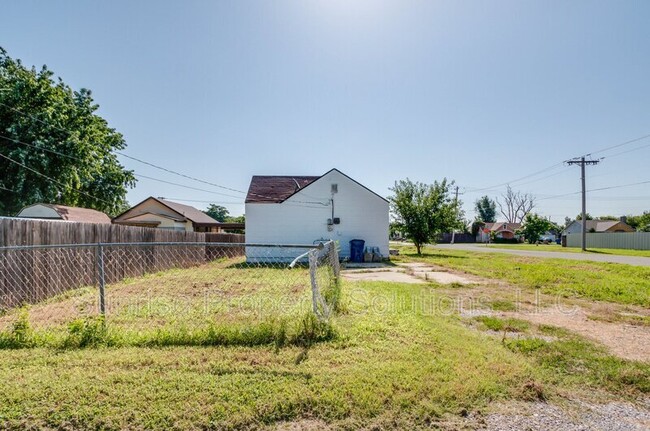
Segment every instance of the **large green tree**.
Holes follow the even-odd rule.
[[[486,223],[491,223],[496,222],[496,202],[487,196],[483,196],[475,202],[475,208],[477,215],[477,220]]]
[[[225,222],[229,217],[229,212],[227,208],[223,206],[215,204],[210,204],[204,213],[216,220],[220,222]]]
[[[627,223],[638,231],[641,232],[650,232],[650,212],[644,210],[644,213],[640,215],[635,215],[637,216],[632,215],[627,217]]]
[[[107,121],[95,113],[98,107],[88,89],[73,90],[59,78],[55,80],[53,72],[43,66],[40,70],[25,67],[20,61],[10,58],[4,49],[0,48],[0,215],[14,215],[24,206],[39,202],[53,203],[97,209],[112,214],[118,213],[128,205],[126,199],[127,189],[136,185],[133,172],[125,169],[118,161],[116,151],[123,150],[126,146],[123,136],[108,125]]]
[[[549,220],[534,213],[528,213],[525,217],[522,227],[518,232],[523,235],[528,243],[532,244],[538,242],[541,236],[547,232],[547,231],[560,229],[556,225]]]
[[[435,181],[432,185],[406,180],[395,181],[394,187],[390,189],[394,194],[389,198],[394,226],[405,234],[406,238],[412,241],[417,249],[417,253],[421,254],[422,245],[434,242],[440,233],[451,231],[450,230],[459,227],[460,223],[459,215],[453,198],[450,193],[450,188],[453,183],[444,179],[440,182]]]

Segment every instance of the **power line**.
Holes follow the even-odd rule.
[[[49,152],[55,154],[78,161],[86,162],[83,159],[63,153],[58,151],[32,144],[20,141],[19,140],[2,135],[0,135],[0,138],[2,138],[15,143],[37,149],[43,151]]]
[[[487,191],[491,189],[495,189],[499,187],[506,186],[531,177],[535,176],[562,165],[562,163],[557,163],[541,170],[510,181],[505,182],[494,186],[492,186],[470,190],[472,192],[483,191]]]
[[[165,172],[215,187],[238,193],[247,194],[247,192],[233,188],[224,186],[175,171],[171,169],[131,156],[123,152],[115,150],[114,153]],[[38,118],[30,114],[1,102],[0,105],[4,106],[20,114],[27,116],[36,121],[69,134],[69,131],[58,126]],[[327,205],[321,202],[313,202],[293,201],[297,203],[314,204]],[[251,192],[250,194],[262,198],[275,198]],[[54,152],[65,157],[70,157],[63,154]],[[25,145],[30,145],[21,142],[13,140],[19,142]],[[5,138],[11,140],[11,138]],[[42,149],[44,148],[38,147],[36,147]]]
[[[223,196],[236,198],[240,198],[239,196],[235,196],[217,192],[205,189],[198,188],[177,183],[164,180],[148,176],[134,173],[136,177],[142,178],[159,182],[167,184],[181,187],[189,189],[218,195]]]
[[[198,188],[178,183],[168,181],[140,174],[134,172],[134,176],[180,187],[186,188],[192,190],[199,191],[239,199],[242,197],[217,192],[215,191]],[[28,143],[2,135],[0,135],[0,138],[2,138],[20,145],[24,145],[38,150],[47,152],[81,162],[85,162],[83,159],[48,148]],[[328,206],[320,202],[297,201],[293,201],[294,204],[316,204]],[[297,207],[301,205],[293,205]]]
[[[147,165],[164,171],[179,176],[192,180],[227,190],[263,198],[277,199],[276,197],[268,196],[252,192],[248,193],[240,190],[220,185],[180,173],[146,161],[130,156],[116,150],[115,153]],[[292,203],[297,204],[320,205],[325,206],[329,206],[329,203],[313,201],[292,201]],[[235,197],[236,196],[221,194],[225,196]]]
[[[555,173],[530,181],[525,182],[523,183],[517,184],[517,187],[519,187],[523,185],[533,183],[539,181],[556,176],[564,173],[568,171],[569,170],[568,166],[567,168]]]
[[[0,135],[0,138],[2,138],[12,142],[30,147],[39,150],[51,153],[77,161],[84,162],[84,160],[78,157],[63,153],[49,148],[43,147],[33,144],[28,143],[2,135]],[[194,190],[207,192],[225,196],[229,197],[240,198],[239,196],[234,196],[203,189],[196,188],[177,183],[170,182],[152,177],[134,173],[134,176],[140,177],[169,184]]]
[[[144,164],[166,172],[192,180],[219,188],[235,192],[240,193],[246,194],[246,192],[214,183],[196,178],[185,174],[180,173],[164,167],[142,160],[119,151],[115,151],[115,153],[130,159]]]
[[[626,184],[606,187],[591,189],[587,190],[587,192],[592,192],[608,190],[629,187],[639,185],[650,184],[650,181],[644,181],[640,182]],[[549,196],[537,199],[538,200],[544,200],[553,199],[580,194],[582,191],[575,191],[577,192],[572,192],[564,194]]]
[[[522,177],[496,185],[483,188],[473,188],[467,192],[490,191],[495,191],[494,189],[513,184],[525,179],[536,176],[546,171],[564,165],[563,161],[562,163],[558,163],[543,169]],[[647,134],[640,137],[607,147],[598,150],[587,154],[588,155],[598,154],[610,150],[634,143],[645,139],[650,138],[650,134]],[[650,146],[649,144],[625,152],[617,153],[608,157],[613,157]],[[546,178],[542,178],[517,185],[519,186],[542,180]]]
[[[130,159],[173,174],[216,187],[240,193],[245,193],[245,192],[220,185],[196,178],[168,169],[129,155],[119,151],[115,151],[115,153]],[[0,105],[4,106],[16,112],[29,117],[34,120],[43,124],[57,129],[66,133],[70,131],[40,119],[30,114],[8,105],[4,103],[0,102]],[[74,157],[52,150],[46,149],[32,145],[10,138],[4,136],[0,136],[4,138],[21,144],[30,146],[54,153],[65,157],[75,158]]]
[[[176,197],[169,198],[165,197],[164,199],[165,199],[173,201],[192,202],[200,203],[217,204],[221,204],[228,205],[226,204],[237,205],[243,205],[244,203],[240,201],[234,202],[236,201],[224,201],[202,200],[190,199],[178,198],[174,198]]]
[[[641,181],[643,182],[639,182],[622,185],[605,187],[594,189],[587,190],[590,192],[595,191],[600,191],[614,189],[628,187],[633,186],[646,184],[650,184],[650,181]]]
[[[649,147],[650,147],[650,144],[648,144],[628,150],[616,153],[612,155],[605,156],[602,158],[606,158],[609,159],[615,157],[632,152]]]
[[[54,179],[31,168],[1,153],[0,152],[0,157],[1,157],[28,170],[62,187],[67,188],[68,186]],[[93,199],[99,201],[106,203],[113,206],[113,203],[100,198],[98,198],[88,193],[81,191],[82,190],[70,189],[78,193],[84,195]]]
[[[649,138],[650,134],[649,134],[618,144],[603,148],[594,152],[588,153],[584,156],[591,155],[592,155],[604,152],[609,150],[612,149],[620,147]]]

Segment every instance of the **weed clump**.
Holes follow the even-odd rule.
[[[36,344],[36,340],[29,319],[29,311],[27,307],[23,307],[18,310],[16,319],[14,322],[10,331],[0,332],[0,348],[7,348],[14,349],[34,347]]]
[[[63,347],[68,348],[77,348],[94,347],[107,344],[108,340],[108,332],[106,326],[104,316],[94,316],[91,317],[76,319],[69,323],[68,328],[68,334],[63,343]]]

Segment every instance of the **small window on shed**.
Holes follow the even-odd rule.
[[[331,193],[338,193],[338,184],[331,184]]]

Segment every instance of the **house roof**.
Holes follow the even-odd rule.
[[[183,217],[179,217],[169,216],[169,215],[150,212],[142,212],[144,213],[139,213],[135,214],[132,216],[124,218],[123,221],[133,221],[133,219],[140,218],[144,216],[151,216],[163,218],[172,220],[178,222],[186,222],[187,218]]]
[[[253,176],[249,188],[245,203],[281,203],[296,193],[332,172],[335,171],[347,178],[386,202],[386,199],[371,190],[362,184],[343,173],[337,169],[333,168],[321,176]]]
[[[154,198],[161,203],[176,212],[193,222],[197,224],[210,225],[220,224],[221,223],[209,216],[203,212],[191,206],[167,200],[166,199]]]
[[[25,209],[28,208],[40,205],[53,209],[58,214],[62,220],[76,222],[111,224],[111,218],[104,213],[93,209],[74,207],[55,204],[38,203],[25,208],[21,212]]]
[[[221,223],[214,219],[203,212],[191,206],[182,204],[164,199],[151,196],[114,218],[114,220],[118,220],[131,211],[150,199],[160,203],[178,214],[183,218],[191,221],[197,225],[210,226],[219,225]],[[185,220],[176,220],[180,222]],[[161,214],[155,214],[161,216]]]
[[[493,222],[495,223],[485,223],[485,228],[491,231],[496,231],[494,232],[506,230],[514,232],[518,229],[521,228],[521,224],[519,223],[497,222]],[[505,224],[505,229],[504,227]]]
[[[320,176],[259,176],[257,175],[252,177],[245,203],[281,203],[298,191],[320,178]]]
[[[587,231],[601,232],[605,232],[609,229],[620,223],[624,223],[619,220],[613,220],[615,221],[607,220],[586,220],[586,227]],[[571,224],[576,223],[581,226],[581,220],[574,220]]]

